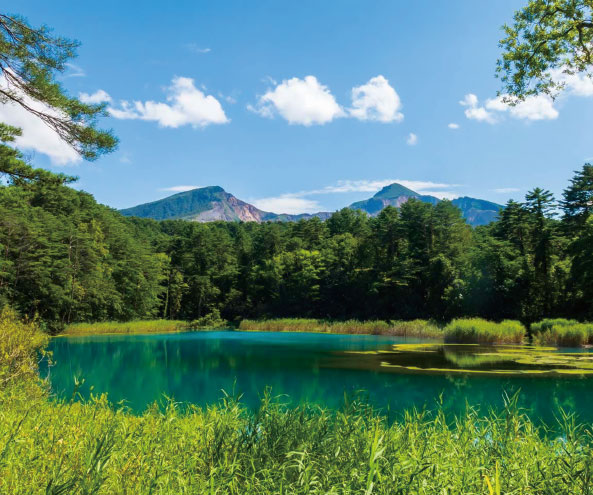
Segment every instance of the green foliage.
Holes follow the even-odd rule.
[[[444,329],[445,342],[456,343],[486,343],[491,344],[495,343],[500,344],[521,343],[525,337],[526,331],[523,325],[519,321],[505,320],[499,323],[487,321],[479,318],[470,318],[468,319],[456,319],[449,323]]]
[[[31,317],[37,314],[47,325],[51,331],[58,331],[65,325],[73,321],[124,320],[157,316],[161,302],[164,275],[169,261],[164,254],[155,253],[148,240],[134,225],[112,210],[96,203],[90,195],[76,191],[62,185],[43,181],[0,188],[0,302],[9,304],[22,314]]]
[[[584,73],[591,77],[593,64],[593,0],[529,0],[526,6],[514,14],[514,24],[504,26],[505,38],[499,42],[504,51],[498,63],[497,72],[503,76],[504,92],[512,98],[522,99],[526,96],[542,93],[554,94],[563,86],[559,73],[571,74]]]
[[[13,382],[25,379],[34,379],[37,375],[37,363],[40,351],[44,348],[47,342],[47,336],[41,332],[37,323],[33,322],[22,322],[14,311],[5,306],[0,312],[0,391]]]
[[[190,322],[190,323],[185,326],[190,329],[205,329],[228,328],[230,324],[225,320],[221,318],[220,313],[218,309],[213,309],[210,313]]]
[[[67,325],[61,335],[73,335],[114,334],[164,333],[184,331],[187,327],[187,322],[172,320],[136,320],[126,322],[110,321],[90,323],[75,323]]]
[[[96,126],[98,116],[106,115],[105,104],[86,104],[68,95],[55,77],[64,71],[69,60],[76,56],[77,42],[53,35],[47,26],[32,28],[25,19],[16,15],[0,14],[0,71],[7,84],[0,87],[0,104],[19,105],[49,126],[67,143],[86,159],[93,160],[103,154],[115,149],[117,141],[110,131],[99,130]],[[25,170],[22,165],[0,161],[0,173],[24,175],[32,179],[35,171]]]
[[[216,318],[208,323],[208,316],[218,311],[222,320],[232,321],[306,317],[326,321],[389,321],[434,320],[442,324],[454,318],[476,316],[497,321],[514,318],[528,325],[550,315],[569,315],[580,320],[593,320],[593,220],[587,208],[589,164],[576,175],[561,205],[566,215],[556,219],[556,203],[548,192],[536,187],[528,193],[524,203],[509,202],[496,223],[473,229],[465,223],[458,209],[446,200],[434,205],[411,199],[399,208],[387,207],[374,218],[348,209],[334,213],[325,223],[318,218],[284,223],[202,223],[179,220],[158,221],[126,217],[95,202],[90,195],[70,189],[59,182],[16,182],[0,189],[0,304],[9,304],[25,316],[38,314],[52,332],[72,322],[147,320],[158,318],[191,321],[206,318],[206,326],[224,325]],[[358,325],[347,322],[345,332]]]

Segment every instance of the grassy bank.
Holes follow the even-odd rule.
[[[85,323],[78,323],[67,325],[61,335],[78,335],[109,334],[113,333],[122,334],[147,333],[161,333],[182,331],[188,329],[188,323],[184,321],[172,320],[138,320],[127,322],[107,322]]]
[[[289,408],[265,396],[257,410],[248,410],[236,401],[228,398],[206,409],[169,403],[164,409],[155,405],[139,416],[109,403],[104,395],[88,402],[54,400],[35,376],[38,353],[47,341],[35,325],[20,323],[11,312],[1,312],[0,321],[0,494],[180,494],[184,493],[253,494],[283,493],[288,494],[355,493],[378,494],[409,493],[428,495],[439,493],[551,493],[576,494],[589,493],[593,468],[593,440],[587,427],[575,425],[573,418],[565,418],[555,431],[540,429],[511,402],[506,409],[483,416],[471,408],[457,418],[447,418],[443,412],[411,412],[391,422],[361,402],[349,401],[338,412],[305,405]]]
[[[520,322],[511,320],[505,320],[499,323],[489,321],[477,318],[469,318],[465,319],[456,319],[449,323],[444,329],[444,334],[445,342],[450,343],[466,343],[501,344],[522,343],[526,335],[526,329]]]
[[[345,321],[322,320],[318,319],[283,318],[281,319],[257,320],[244,320],[240,323],[239,330],[248,331],[293,332],[311,332],[345,334],[362,334],[438,338],[442,337],[442,330],[436,325],[425,320],[399,321],[384,321],[380,320],[366,321],[351,320]]]

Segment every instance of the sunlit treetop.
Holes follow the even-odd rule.
[[[558,74],[584,74],[588,77],[593,77],[593,0],[530,0],[526,7],[514,14],[514,23],[503,27],[506,37],[499,42],[504,51],[497,63],[497,71],[503,83],[502,94],[509,95],[510,99],[520,100],[528,96],[543,93],[555,97],[562,88],[562,82],[558,80]]]

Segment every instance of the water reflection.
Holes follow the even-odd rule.
[[[552,422],[558,406],[578,412],[582,420],[593,421],[593,381],[580,375],[562,377],[498,376],[440,373],[400,373],[381,365],[393,351],[393,344],[415,343],[391,337],[285,333],[222,332],[58,338],[51,342],[55,364],[50,371],[52,387],[60,396],[71,397],[74,384],[73,377],[85,377],[82,395],[107,392],[113,402],[124,400],[135,410],[143,410],[149,403],[167,396],[179,401],[204,405],[213,403],[220,399],[223,390],[243,394],[243,401],[250,406],[256,406],[266,387],[271,387],[275,395],[286,394],[286,401],[307,401],[338,408],[343,402],[344,394],[364,390],[372,404],[396,413],[412,407],[434,406],[441,396],[446,409],[460,412],[467,403],[480,406],[484,409],[503,405],[503,392],[512,393],[521,389],[521,405],[528,408],[533,416]],[[451,361],[451,350],[437,358]],[[413,360],[407,353],[405,358],[418,365],[418,354]],[[425,352],[429,359],[435,359],[435,353]]]

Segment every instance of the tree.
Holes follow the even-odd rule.
[[[581,171],[576,171],[570,185],[563,193],[563,201],[561,201],[561,206],[564,212],[564,221],[571,231],[578,231],[584,224],[588,218],[593,212],[593,165],[586,163],[583,167]]]
[[[514,23],[503,27],[506,37],[499,42],[504,51],[497,63],[497,73],[501,75],[505,94],[510,95],[510,102],[523,99],[527,96],[545,93],[554,96],[562,87],[561,77],[557,78],[560,73],[570,74],[583,73],[592,78],[593,56],[593,0],[530,0],[524,8],[514,14]]]
[[[62,86],[56,80],[56,75],[64,71],[68,61],[75,57],[78,42],[59,37],[53,36],[47,26],[32,28],[24,18],[14,15],[0,14],[0,104],[18,105],[39,118],[87,160],[94,160],[103,154],[115,150],[117,141],[110,131],[97,129],[97,118],[106,114],[105,104],[84,104],[79,99],[69,96]],[[0,146],[0,173],[12,177],[31,179],[41,178],[40,172],[33,169],[25,163],[20,155],[10,156],[5,143]],[[4,143],[11,141],[19,134],[19,130],[2,124],[0,128],[0,141]]]

